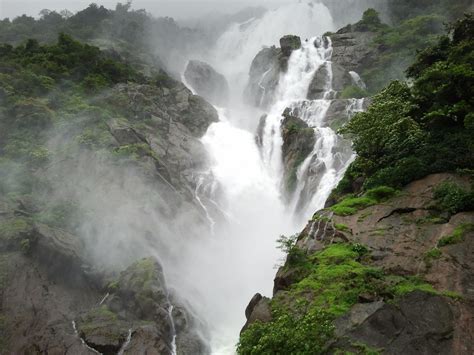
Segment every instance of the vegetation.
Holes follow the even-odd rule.
[[[467,15],[449,28],[449,35],[444,36],[434,45],[419,54],[415,63],[409,68],[408,73],[413,82],[412,86],[397,81],[393,82],[379,94],[375,96],[372,104],[366,112],[357,114],[341,131],[351,136],[358,157],[352,165],[338,189],[339,191],[350,192],[356,179],[364,180],[363,188],[368,189],[383,185],[397,188],[428,174],[460,169],[472,169],[474,165],[474,132],[471,123],[474,106],[473,98],[474,94],[474,20],[472,15]]]
[[[257,322],[252,324],[241,335],[237,350],[239,354],[322,354],[327,352],[327,344],[334,336],[333,320],[344,314],[358,301],[361,294],[367,294],[388,299],[395,299],[415,290],[420,290],[425,292],[436,293],[432,286],[417,277],[405,277],[385,274],[382,270],[372,267],[365,262],[368,250],[363,244],[332,244],[323,250],[312,255],[305,255],[306,261],[298,264],[295,268],[304,268],[306,272],[300,272],[301,278],[292,285],[289,290],[277,293],[271,303],[272,315],[272,321],[267,323]],[[291,249],[296,247],[291,243]]]
[[[355,197],[350,195],[335,205],[329,208],[337,215],[342,216],[354,215],[358,211],[387,200],[391,198],[397,194],[396,190],[390,187],[384,186],[379,186],[379,187],[368,190],[363,196],[359,197]]]
[[[474,224],[462,224],[455,228],[455,229],[451,235],[445,236],[440,239],[438,243],[438,247],[442,247],[455,244],[461,243],[464,239],[465,235],[471,232],[474,232]]]
[[[435,188],[434,193],[434,197],[437,203],[437,207],[441,210],[446,211],[453,214],[464,211],[474,210],[474,192],[465,190],[460,186],[458,184],[450,182],[444,182]]]

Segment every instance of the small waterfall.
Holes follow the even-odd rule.
[[[168,314],[171,326],[172,338],[171,347],[172,355],[176,355],[177,354],[177,350],[176,339],[177,335],[174,321],[172,313],[174,308],[174,307],[171,303],[168,309]]]
[[[128,332],[126,340],[123,344],[118,353],[116,354],[119,355],[123,355],[125,350],[126,350],[131,341],[132,337],[132,329],[129,329]]]
[[[272,69],[272,67],[265,72],[263,74],[258,84],[262,92],[261,95],[259,105],[260,108],[263,104],[265,99],[266,93],[266,89],[263,85],[263,82],[268,74]]]
[[[205,180],[204,176],[200,176],[197,181],[196,188],[194,194],[195,199],[204,211],[207,219],[209,223],[209,227],[212,235],[214,235],[214,231],[215,221],[211,216],[208,209],[202,201],[200,197],[200,192]]]
[[[362,79],[359,75],[359,74],[353,71],[349,71],[349,73],[355,85],[364,90],[368,89],[367,88],[367,87],[363,80]]]
[[[99,306],[101,306],[106,300],[110,295],[110,293],[107,293],[101,300],[99,303]]]
[[[72,320],[72,325],[74,332],[74,333],[80,340],[83,346],[87,349],[97,354],[102,355],[102,353],[101,353],[95,349],[87,345],[87,343],[80,336],[77,329],[76,324],[74,320]]]

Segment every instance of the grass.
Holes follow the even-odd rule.
[[[335,228],[338,230],[348,232],[350,232],[350,228],[346,225],[341,223],[337,224],[335,224]]]
[[[457,244],[462,242],[463,241],[466,234],[474,231],[474,224],[469,223],[467,224],[462,224],[455,228],[455,229],[451,235],[445,236],[440,239],[438,243],[438,247],[443,247],[445,246]]]
[[[391,198],[397,195],[398,191],[390,187],[385,186],[381,186],[369,190],[365,192],[363,196],[357,197],[350,195],[329,209],[339,216],[347,216],[355,214],[358,211],[374,205],[378,203],[386,201]]]

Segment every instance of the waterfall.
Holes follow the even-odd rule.
[[[276,265],[283,255],[276,247],[276,241],[280,235],[292,235],[305,225],[308,217],[323,206],[330,192],[334,188],[353,158],[349,143],[338,136],[328,120],[328,114],[337,94],[333,89],[332,48],[330,39],[320,35],[335,28],[327,7],[319,3],[293,3],[268,12],[261,19],[253,19],[244,24],[233,24],[218,40],[214,50],[204,60],[225,76],[231,87],[231,99],[227,108],[218,108],[219,122],[213,123],[201,140],[209,156],[209,170],[201,173],[213,178],[214,189],[202,188],[202,180],[196,179],[196,198],[213,222],[213,233],[203,236],[187,250],[183,250],[179,266],[174,267],[173,286],[180,294],[188,295],[194,309],[209,326],[212,354],[234,354],[240,328],[245,324],[244,310],[252,296],[257,292],[271,296]],[[277,45],[280,37],[287,34],[295,34],[303,38],[302,47],[291,54],[286,72],[281,74],[272,99],[262,86],[266,73],[260,78],[260,87],[266,102],[270,102],[263,129],[260,144],[256,145],[255,130],[263,111],[243,106],[242,95],[252,60],[264,45]],[[314,130],[315,142],[312,152],[299,167],[297,173],[297,187],[290,203],[283,198],[282,183],[283,170],[281,125],[283,112],[288,107]],[[325,69],[324,94],[319,100],[307,100],[309,87],[319,69]],[[343,100],[346,117],[363,108],[361,100]],[[313,223],[311,234],[327,227],[318,222]],[[218,217],[213,215],[213,211],[226,211]]]
[[[327,120],[327,113],[336,96],[333,86],[332,63],[332,44],[329,38],[319,36],[303,42],[302,48],[293,52],[288,63],[288,70],[280,79],[275,100],[267,117],[262,140],[262,149],[264,161],[272,173],[281,177],[281,147],[283,142],[280,133],[281,129],[282,113],[286,108],[290,108],[292,113],[313,128],[315,132],[315,144],[313,150],[298,168],[297,174],[297,186],[293,196],[291,204],[293,212],[296,218],[302,221],[310,214],[316,210],[322,208],[330,193],[341,178],[346,169],[353,159],[353,155],[349,144],[336,133]],[[324,84],[324,92],[321,99],[313,100],[306,99],[310,84],[318,70],[324,66],[327,73]],[[363,100],[344,100],[346,117],[350,117],[355,112],[362,110]]]
[[[170,320],[171,328],[172,339],[171,344],[171,349],[172,355],[176,355],[177,353],[176,337],[177,337],[176,329],[173,316],[172,314],[174,307],[171,303],[170,306],[168,308],[168,315]]]

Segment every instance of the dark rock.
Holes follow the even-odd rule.
[[[330,89],[336,92],[342,92],[346,86],[351,85],[352,81],[351,77],[348,71],[343,68],[340,64],[336,63],[331,63],[332,77],[332,81],[333,82],[329,83],[330,76],[329,69],[327,64],[321,66],[316,72],[309,86],[307,98],[310,100],[321,99],[324,97],[324,93],[328,91],[329,87]]]
[[[260,117],[259,123],[256,134],[255,139],[258,146],[258,147],[262,148],[263,146],[263,136],[266,123],[266,121],[267,115],[265,114]]]
[[[333,48],[332,61],[342,67],[347,71],[354,71],[360,74],[365,69],[370,67],[380,53],[378,49],[370,45],[376,34],[372,32],[352,32],[352,28],[345,28],[330,36]]]
[[[281,125],[281,130],[283,141],[282,151],[284,170],[284,179],[287,192],[291,195],[296,187],[296,173],[298,168],[309,155],[312,151],[316,140],[314,130],[308,126],[305,122],[296,116],[290,109],[286,109],[283,114],[284,118]]]
[[[131,355],[136,354],[159,355],[172,355],[171,347],[170,349],[163,340],[161,335],[158,331],[154,325],[145,325],[133,331],[130,343],[129,343],[124,352],[124,354],[129,354]]]
[[[397,307],[390,305],[385,305],[369,317],[359,326],[349,332],[348,336],[355,341],[359,341],[375,348],[384,348],[387,353],[398,353],[402,350],[404,354],[444,354],[449,353],[452,346],[452,333],[454,329],[454,316],[451,307],[445,298],[435,295],[416,291],[402,298]]]
[[[290,56],[292,51],[297,50],[301,48],[301,41],[300,37],[293,35],[286,35],[280,39],[280,45],[282,52],[285,56]]]
[[[256,293],[252,298],[245,310],[245,315],[247,319],[249,318],[255,307],[260,301],[263,297],[260,293]]]
[[[249,306],[252,310],[247,318],[247,321],[243,328],[242,327],[241,333],[245,331],[250,325],[258,321],[264,323],[270,322],[272,319],[271,307],[270,306],[269,299],[265,297],[261,297],[256,303],[255,295],[251,302],[255,303],[250,307],[250,303],[247,308],[250,312]]]
[[[184,74],[186,80],[193,88],[197,94],[217,105],[224,105],[227,103],[229,95],[229,87],[226,78],[221,74],[215,71],[209,64],[195,60],[189,61]]]
[[[247,103],[253,106],[264,108],[271,104],[277,88],[282,69],[280,63],[282,55],[281,49],[273,47],[263,48],[257,55],[252,62],[249,74],[249,80],[244,92],[244,98]]]

